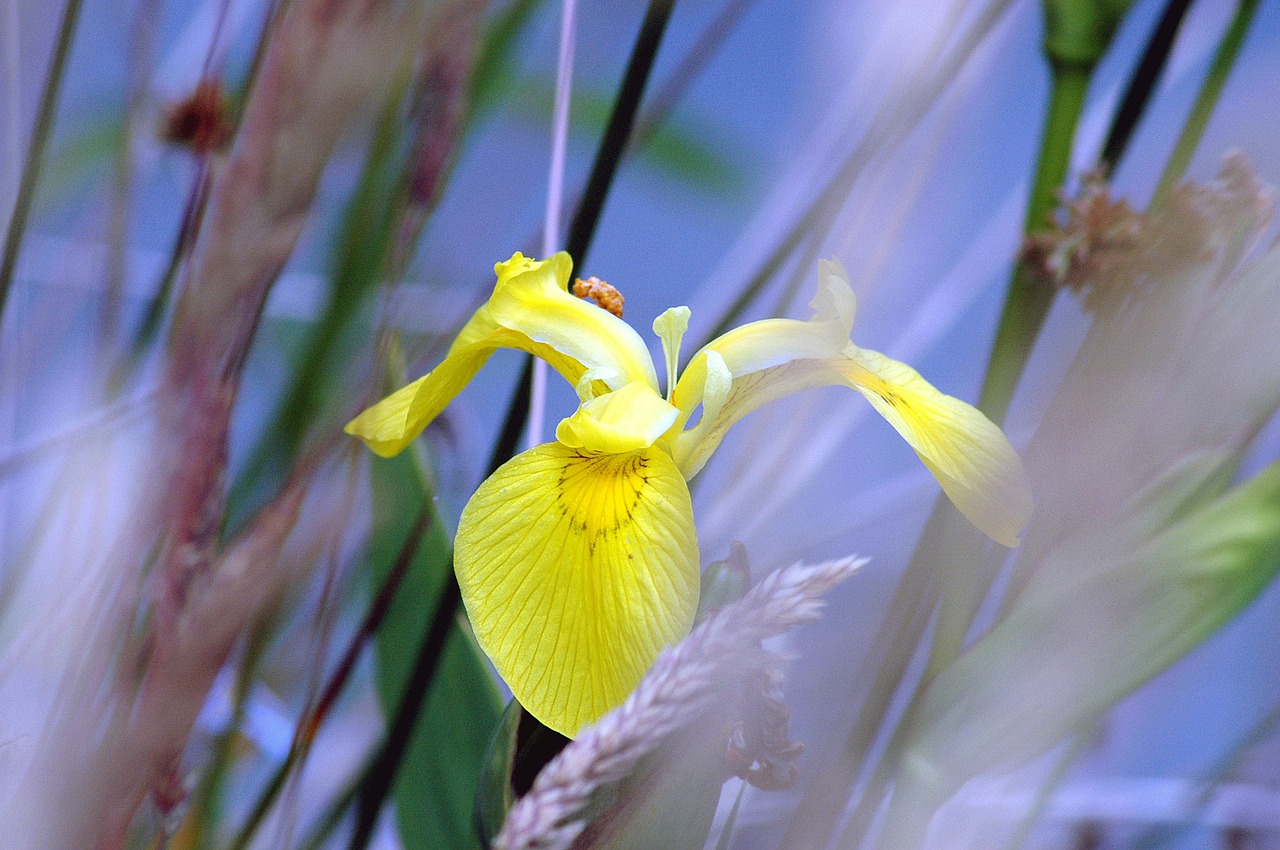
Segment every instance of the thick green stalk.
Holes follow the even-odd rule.
[[[980,397],[979,406],[995,422],[1003,421],[1019,378],[1052,302],[1054,291],[1047,283],[1032,278],[1020,264],[1015,270],[997,331],[987,375]],[[1048,227],[1048,217],[1057,204],[1057,192],[1067,177],[1075,127],[1080,118],[1092,67],[1074,63],[1051,62],[1052,76],[1049,110],[1025,220],[1025,232],[1030,235]]]
[[[1259,0],[1241,0],[1216,52],[1205,80],[1163,172],[1153,199],[1153,206],[1159,204],[1184,174],[1201,139],[1236,60],[1257,11]]]
[[[51,134],[61,87],[83,0],[67,0],[58,32],[35,123],[6,236],[0,267],[0,316],[2,318],[12,284],[18,258],[43,164],[44,154]]]

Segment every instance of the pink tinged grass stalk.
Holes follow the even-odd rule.
[[[423,16],[419,5],[361,0],[301,0],[290,7],[274,29],[245,114],[237,146],[217,179],[189,279],[178,303],[170,339],[160,422],[169,445],[156,458],[160,483],[152,508],[165,532],[153,574],[154,607],[136,658],[127,650],[119,666],[119,693],[136,695],[107,735],[93,779],[104,815],[97,832],[100,846],[119,847],[138,803],[156,789],[162,810],[170,802],[177,761],[207,690],[241,632],[283,594],[283,583],[295,579],[276,564],[276,556],[292,523],[309,475],[303,469],[238,544],[219,557],[214,550],[222,520],[228,427],[242,368],[268,293],[289,258],[305,224],[317,184],[343,132],[367,104],[378,102],[420,43]]]
[[[216,183],[193,270],[177,307],[169,346],[167,411],[172,427],[170,540],[160,560],[159,618],[162,623],[180,609],[187,584],[208,565],[221,516],[228,422],[243,365],[267,295],[292,252],[304,226],[319,179],[350,117],[384,94],[392,76],[417,43],[413,21],[399,4],[313,0],[292,6],[275,29],[246,112],[238,145]]]
[[[298,576],[280,565],[280,553],[296,521],[311,478],[310,472],[297,476],[191,588],[183,608],[160,639],[147,646],[146,669],[124,727],[106,744],[104,771],[95,777],[103,791],[124,793],[104,799],[106,818],[98,835],[102,847],[120,847],[134,812],[148,791],[156,795],[158,807],[166,812],[186,794],[176,769],[192,725],[215,679],[246,627],[272,609]]]
[[[817,618],[822,606],[821,596],[860,569],[864,559],[848,558],[811,566],[796,565],[771,573],[741,599],[716,612],[679,644],[664,650],[642,681],[622,705],[585,730],[540,773],[529,793],[514,805],[493,845],[494,850],[549,850],[569,847],[588,825],[580,816],[595,790],[625,779],[643,757],[651,753],[671,734],[711,712],[721,703],[728,686],[748,673],[776,667],[781,659],[760,642]]]
[[[478,35],[488,0],[449,0],[439,5],[429,19],[417,77],[417,90],[413,108],[417,121],[410,172],[408,176],[411,211],[419,214],[406,216],[406,226],[421,227],[420,217],[430,212],[438,198],[450,157],[454,150],[465,115]]]

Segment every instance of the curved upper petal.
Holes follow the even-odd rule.
[[[634,381],[643,381],[657,391],[658,387],[653,361],[643,340],[630,325],[607,311],[568,292],[566,286],[573,268],[568,253],[560,252],[542,262],[530,261],[517,252],[511,260],[497,266],[499,281],[487,305],[491,317],[495,323],[525,336],[534,343],[548,347],[590,369],[613,374],[603,380],[612,390]],[[569,380],[577,384],[577,375]]]
[[[846,272],[837,261],[820,260],[819,265],[819,289],[810,304],[814,315],[807,321],[791,319],[767,319],[749,323],[729,331],[707,345],[704,349],[718,351],[733,375],[740,375],[784,364],[797,359],[821,359],[837,355],[849,342],[856,310],[856,298],[847,281]]]
[[[672,401],[682,412],[669,437],[675,461],[687,479],[699,472],[734,423],[760,406],[808,387],[844,384],[860,391],[912,446],[958,508],[980,529],[1002,544],[1013,546],[1030,513],[1032,502],[1024,465],[1001,431],[973,406],[938,391],[907,365],[853,345],[847,338],[854,311],[854,297],[838,264],[823,263],[819,296],[814,300],[815,317],[809,321],[769,320],[745,326],[716,339],[694,357],[679,381]],[[700,404],[703,413],[696,426],[681,432]],[[836,344],[837,328],[845,337]]]
[[[590,454],[551,442],[516,456],[485,481],[464,509],[457,534],[455,565],[464,602],[478,641],[523,706],[547,726],[569,736],[618,705],[631,692],[663,647],[682,638],[691,627],[699,592],[698,552],[688,487],[666,452],[655,448],[620,454]]]
[[[344,430],[362,439],[378,454],[389,457],[403,450],[453,399],[498,348],[520,349],[543,359],[588,397],[616,389],[636,380],[658,389],[652,361],[639,335],[623,321],[596,306],[575,297],[565,289],[573,264],[563,251],[541,262],[517,254],[495,266],[498,281],[488,302],[480,307],[459,333],[444,360],[432,372],[396,392],[359,414]],[[589,371],[591,380],[581,381]]]

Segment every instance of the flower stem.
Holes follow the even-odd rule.
[[[44,156],[51,134],[61,88],[83,0],[67,0],[59,28],[34,127],[5,240],[0,266],[0,317],[3,315],[15,273],[17,261],[43,164]]]
[[[1251,25],[1258,7],[1258,0],[1240,0],[1235,13],[1217,49],[1204,82],[1163,172],[1152,201],[1152,206],[1159,205],[1185,172],[1203,135]]]
[[[1003,420],[1027,359],[1053,299],[1054,290],[1045,283],[1032,278],[1020,264],[1014,272],[997,332],[987,375],[980,396],[979,407],[996,423]],[[1051,62],[1052,72],[1049,111],[1042,139],[1038,163],[1025,218],[1025,233],[1030,234],[1043,230],[1048,224],[1047,218],[1056,205],[1056,193],[1067,177],[1075,127],[1080,118],[1092,66],[1063,62]]]

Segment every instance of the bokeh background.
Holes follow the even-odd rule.
[[[946,393],[976,400],[1018,241],[1049,89],[1040,3],[1012,2],[957,74],[922,106],[919,70],[984,10],[980,3],[749,0],[737,4],[731,28],[647,146],[628,158],[611,188],[586,267],[626,294],[626,318],[643,333],[666,306],[688,303],[703,336],[878,115],[901,110],[906,130],[880,140],[823,231],[764,290],[745,315],[804,314],[818,255],[842,258],[860,300],[855,340],[911,363]],[[165,346],[158,336],[123,389],[111,386],[112,367],[151,303],[199,169],[190,151],[164,142],[156,131],[168,110],[210,72],[234,94],[247,75],[268,8],[255,0],[92,0],[83,6],[0,338],[0,749],[34,734],[57,701],[60,669],[76,655],[111,535],[128,522],[146,454]],[[822,389],[780,402],[737,428],[695,487],[704,560],[724,558],[732,541],[744,542],[757,574],[796,561],[864,554],[869,566],[833,595],[829,617],[787,644],[798,657],[789,672],[794,737],[816,754],[836,748],[842,735],[826,708],[855,700],[855,684],[830,670],[857,670],[934,502],[937,486],[891,429],[847,392]],[[1279,846],[1280,592],[1273,586],[1217,635],[1113,709],[1059,785],[1033,838],[1038,846]],[[429,367],[452,331],[489,292],[492,264],[518,249],[537,254],[548,184],[560,3],[543,0],[531,12],[489,76],[438,202],[391,298],[370,294],[327,368],[336,387],[368,386],[372,331],[388,318],[405,332],[410,371]],[[234,825],[291,742],[306,686],[353,633],[369,593],[356,568],[371,510],[361,484],[348,504],[349,473],[335,472],[314,501],[349,505],[350,532],[323,551],[325,567],[306,572],[274,615],[266,672],[249,691],[222,805]],[[322,312],[379,105],[355,116],[325,170],[300,240],[269,299],[251,351],[230,434],[230,479],[247,466],[296,365],[299,341]],[[1280,3],[1263,0],[1187,176],[1209,180],[1227,150],[1244,150],[1264,183],[1280,184],[1276,96],[1280,89]],[[1145,205],[1236,3],[1195,0],[1131,146],[1112,178],[1116,194]],[[58,4],[4,0],[0,57],[0,222],[11,214],[62,10]],[[568,199],[581,189],[644,9],[641,3],[602,0],[579,7],[565,184]],[[441,514],[450,525],[480,478],[522,361],[500,353],[430,437]],[[377,738],[382,721],[366,656],[339,710],[324,728],[278,819],[304,824]],[[1072,153],[1072,181],[1095,161],[1111,115],[1164,2],[1139,0],[1131,7],[1092,82]],[[1088,322],[1075,301],[1056,303],[1005,428],[1015,446],[1025,446]],[[1016,819],[1044,765],[1034,764],[1008,780],[971,787],[955,806],[954,846],[972,846],[965,830]],[[681,0],[659,52],[649,95],[662,90],[726,3]],[[185,760],[193,775],[230,720],[237,692],[234,662],[212,687]],[[734,847],[772,846],[795,794],[748,791]],[[67,453],[99,426],[135,445],[64,466]],[[1246,472],[1280,456],[1280,428],[1269,426],[1255,441]],[[573,410],[573,393],[552,380],[546,428]],[[1193,803],[1202,779],[1218,775],[1213,806]],[[401,846],[391,815],[381,821],[377,846]],[[330,425],[359,404],[355,396],[324,409]],[[77,495],[51,515],[47,507],[70,487]]]

